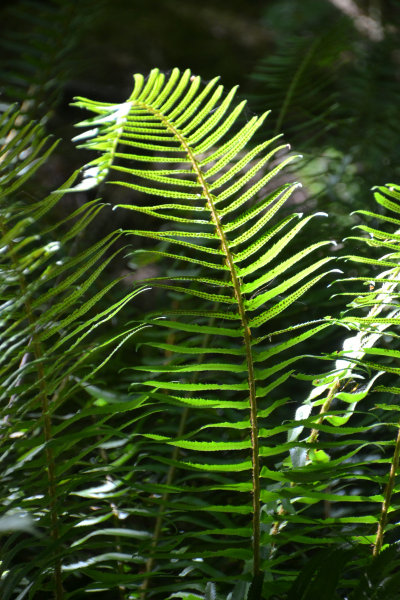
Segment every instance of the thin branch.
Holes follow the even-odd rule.
[[[376,557],[382,549],[385,530],[387,524],[388,514],[390,507],[395,481],[396,474],[399,466],[400,444],[400,426],[399,428],[393,458],[389,475],[389,479],[384,492],[384,500],[382,504],[381,516],[379,521],[376,539],[373,550],[373,556]]]
[[[19,366],[17,371],[19,371],[25,367],[25,366],[28,362],[30,356],[30,352],[26,352],[23,356]],[[13,394],[10,398],[8,405],[8,407],[12,407],[18,396],[18,394]],[[18,377],[14,385],[15,389],[16,388],[20,385],[21,385],[23,378],[22,374],[20,377]],[[30,346],[32,339],[31,337],[28,343],[28,347]],[[7,416],[6,415],[5,420],[7,420]]]
[[[289,107],[292,97],[304,71],[311,59],[319,42],[320,42],[320,38],[317,37],[312,44],[308,52],[304,57],[295,73],[291,82],[289,86],[277,120],[274,132],[274,135],[277,135],[281,130],[282,123]]]
[[[324,416],[329,410],[332,401],[340,384],[339,380],[335,380],[329,390],[327,398],[320,410],[320,418],[315,422],[320,425],[324,420]],[[319,429],[312,429],[311,435],[308,440],[308,443],[313,443],[317,441],[319,433]],[[271,535],[277,535],[280,530],[281,520],[275,521],[271,531]],[[278,512],[278,516],[284,516],[286,512],[282,505]],[[275,544],[272,544],[271,549],[271,554],[275,548]],[[293,487],[296,485],[292,481],[291,486]]]
[[[152,549],[157,546],[161,534],[163,519],[163,515],[165,511],[165,505],[168,501],[170,493],[166,492],[162,496],[162,503],[159,509],[153,534]],[[178,429],[177,438],[180,438],[184,434],[188,417],[190,411],[190,407],[185,407],[182,413]],[[176,466],[172,463],[168,470],[166,484],[168,486],[172,485],[176,470]],[[146,577],[141,587],[141,600],[145,599],[145,593],[149,586],[150,581],[150,577]],[[146,573],[150,573],[154,566],[154,557],[150,556],[146,563]],[[208,348],[211,337],[211,334],[206,334],[203,339],[201,348]],[[172,461],[177,461],[179,457],[179,448],[176,446],[173,451],[172,456]],[[205,353],[198,356],[196,363],[199,365],[203,363],[205,359]],[[198,371],[194,373],[190,383],[194,384],[198,382]],[[213,327],[216,320],[214,316],[208,320],[208,327]],[[215,302],[212,311],[218,311],[221,302]],[[191,391],[187,397],[192,397]]]
[[[329,410],[333,399],[337,391],[340,386],[340,380],[336,379],[332,384],[329,390],[326,400],[322,406],[320,412],[320,418],[315,422],[318,424],[322,424],[324,420],[324,416]],[[311,432],[311,434],[308,440],[308,443],[314,443],[318,440],[319,430],[314,428]]]

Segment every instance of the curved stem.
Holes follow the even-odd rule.
[[[276,125],[274,131],[274,135],[277,135],[281,130],[282,123],[285,116],[289,107],[290,103],[300,79],[311,58],[315,51],[315,49],[320,41],[320,37],[317,37],[312,44],[309,50],[301,62],[296,72],[291,81],[289,86],[277,120]]]
[[[236,271],[231,251],[217,211],[214,204],[214,200],[199,164],[194,155],[193,150],[186,139],[168,120],[164,115],[145,103],[137,102],[137,106],[141,106],[158,117],[181,144],[182,149],[184,149],[192,165],[192,168],[203,191],[203,196],[210,211],[215,228],[225,255],[226,264],[229,269],[243,329],[243,333],[248,373],[251,433],[252,457],[253,503],[253,572],[256,577],[260,574],[260,488],[259,465],[259,455],[255,377],[251,345],[251,331],[249,327],[240,285]]]
[[[382,504],[381,516],[379,521],[376,539],[373,550],[373,556],[376,557],[382,549],[385,530],[387,524],[388,512],[390,507],[392,495],[395,483],[396,474],[399,466],[400,446],[400,427],[399,427],[394,454],[389,475],[389,479],[384,492],[384,500]]]
[[[324,414],[328,412],[333,399],[340,384],[340,380],[335,380],[330,389],[326,400],[322,406],[320,412],[320,417],[316,423],[321,424],[324,419]],[[312,429],[311,434],[308,440],[309,443],[313,443],[317,441],[319,433],[319,429]],[[281,521],[279,520],[274,522],[271,532],[271,535],[276,535],[279,533]],[[278,512],[278,516],[282,516],[287,513],[284,508],[281,506]],[[273,543],[271,548],[271,552],[274,550],[275,544]],[[293,482],[290,486],[294,486]]]
[[[112,513],[112,519],[115,530],[122,526],[119,517],[119,511],[117,505],[110,499],[109,505],[111,509]],[[107,452],[105,448],[101,447],[99,449],[101,457],[105,465],[109,465],[109,457]],[[115,547],[116,553],[122,554],[122,550],[121,537],[117,534],[115,537]],[[125,586],[121,582],[118,586],[120,600],[125,600],[126,596],[126,590]],[[117,561],[117,570],[120,575],[124,575],[124,566],[121,561]],[[106,480],[110,482],[114,481],[112,476],[109,473],[106,477]],[[97,420],[95,415],[92,415],[92,421],[96,426]],[[101,435],[97,435],[97,439],[100,445],[102,440]]]
[[[320,412],[320,418],[315,422],[321,425],[324,419],[324,414],[328,412],[330,408],[330,406],[338,388],[340,387],[340,382],[337,378],[332,385],[328,393],[326,400],[322,406]],[[318,440],[319,430],[314,428],[311,432],[311,434],[308,440],[309,443],[313,443]]]
[[[162,500],[163,504],[160,505],[159,511],[157,516],[153,534],[153,539],[151,545],[153,549],[157,546],[161,533],[164,513],[166,508],[165,504],[169,501],[169,493],[165,492],[162,496]],[[189,412],[189,408],[185,407],[182,413],[179,425],[177,437],[181,437],[184,433]],[[166,485],[169,486],[172,484],[174,478],[176,467],[171,464],[167,474]],[[144,600],[150,581],[150,576],[145,578],[145,579],[141,587],[141,599]],[[155,560],[153,556],[150,556],[146,563],[146,573],[150,573],[153,568]],[[172,460],[175,461],[179,459],[179,448],[175,447],[172,454]]]

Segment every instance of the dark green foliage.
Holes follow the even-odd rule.
[[[376,210],[365,191],[369,183],[382,183],[382,156],[387,156],[385,179],[396,181],[397,84],[392,75],[394,33],[378,44],[349,35],[349,25],[338,19],[312,35],[333,8],[305,2],[303,17],[289,0],[279,6],[293,32],[258,71],[263,88],[250,108],[272,110],[272,115],[254,116],[213,80],[205,85],[188,71],[135,76],[135,90],[125,103],[121,86],[113,99],[101,93],[101,102],[77,98],[75,105],[96,114],[85,121],[78,144],[90,151],[88,164],[62,186],[50,184],[50,197],[41,191],[59,155],[29,118],[47,116],[61,94],[85,15],[66,1],[31,5],[39,14],[29,57],[38,56],[37,40],[46,38],[42,60],[13,66],[29,70],[40,100],[9,111],[2,119],[0,162],[0,215],[2,219],[1,306],[1,518],[2,599],[81,598],[92,592],[98,598],[180,598],[214,600],[370,600],[398,598],[397,475],[400,450],[398,393],[398,281],[400,188],[393,184],[375,188]],[[20,78],[3,86],[8,100],[26,100]],[[302,161],[276,135],[282,126],[288,141],[307,154]],[[346,272],[339,281],[322,275],[327,263]],[[118,210],[113,212],[91,194],[100,183],[100,194]],[[337,255],[324,239],[341,241]],[[53,35],[63,28],[68,45]],[[303,194],[293,181],[299,180],[308,187]],[[313,220],[316,210],[330,213]],[[274,23],[274,6],[266,15]]]
[[[0,121],[0,139],[4,141],[0,153],[1,301],[1,344],[2,350],[0,372],[2,410],[1,425],[2,478],[1,491],[2,516],[0,523],[2,533],[16,530],[3,549],[2,569],[3,577],[2,599],[10,598],[24,590],[33,596],[37,590],[55,588],[57,597],[61,595],[61,562],[74,552],[69,542],[67,553],[65,545],[79,505],[70,494],[81,489],[84,482],[95,482],[90,474],[78,474],[76,461],[81,462],[91,449],[84,443],[76,455],[80,441],[96,435],[96,429],[89,420],[99,418],[99,432],[109,416],[108,412],[80,400],[78,391],[112,355],[108,348],[108,356],[92,364],[93,356],[104,348],[120,344],[140,328],[131,328],[121,336],[109,336],[100,343],[94,341],[93,333],[113,316],[141,290],[135,290],[122,299],[96,314],[92,308],[119,282],[120,278],[94,292],[93,286],[116,253],[105,255],[120,235],[118,231],[82,250],[71,244],[85,228],[90,226],[103,206],[96,201],[85,204],[72,214],[49,227],[41,226],[44,216],[55,207],[76,178],[76,172],[60,190],[37,202],[16,201],[16,193],[44,162],[54,149],[55,144],[40,157],[40,148],[48,142],[44,139],[25,161],[17,162],[15,157],[30,148],[37,129],[30,124],[18,133],[13,127],[20,114],[9,108]],[[7,548],[19,532],[27,533],[8,552]],[[82,419],[87,429],[71,429],[71,424]],[[75,406],[73,418],[65,409],[68,404]],[[54,583],[49,583],[53,566],[55,575]],[[32,544],[32,536],[37,536],[37,542]]]
[[[69,76],[78,42],[88,25],[89,19],[93,19],[97,9],[91,2],[79,3],[75,0],[52,0],[46,4],[29,0],[23,0],[2,13],[4,20],[14,21],[16,26],[24,24],[22,29],[9,29],[1,39],[2,57],[0,64],[0,84],[1,102],[19,102],[21,106],[17,127],[32,120],[38,120],[44,129],[60,99],[64,85]]]
[[[269,125],[275,134],[284,131],[287,138],[292,144],[301,145],[302,149],[318,142],[319,138],[325,138],[328,131],[336,126],[339,93],[335,88],[345,62],[345,51],[349,49],[349,41],[350,29],[348,23],[341,21],[338,25],[318,35],[284,37],[280,39],[275,53],[263,60],[258,64],[252,77],[259,91],[252,101],[258,110],[267,108],[273,112]]]

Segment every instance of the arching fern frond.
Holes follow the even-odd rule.
[[[344,292],[337,295],[350,299],[347,309],[337,322],[355,334],[345,339],[342,350],[335,353],[335,367],[323,375],[297,375],[300,379],[313,380],[313,390],[295,415],[300,425],[289,434],[289,442],[298,441],[298,447],[291,451],[291,460],[298,473],[291,475],[296,484],[292,486],[290,497],[296,511],[288,512],[289,505],[282,505],[273,531],[278,547],[288,542],[280,529],[287,523],[299,523],[297,501],[313,502],[323,498],[341,508],[342,522],[327,516],[318,520],[303,514],[301,522],[304,529],[296,531],[298,536],[305,535],[311,527],[315,537],[319,529],[330,532],[330,539],[340,543],[347,538],[354,542],[372,545],[374,558],[381,552],[388,527],[389,513],[394,510],[395,477],[399,464],[400,442],[398,431],[394,439],[388,432],[398,421],[398,407],[392,398],[400,393],[396,381],[400,372],[396,363],[400,355],[398,347],[400,316],[398,287],[400,283],[399,246],[400,239],[397,228],[394,233],[385,230],[400,225],[400,220],[395,218],[400,212],[400,188],[394,184],[375,188],[375,200],[386,212],[382,215],[363,210],[356,212],[372,219],[374,224],[381,222],[381,228],[361,224],[355,227],[370,236],[349,238],[370,247],[369,258],[352,255],[344,257],[356,266],[364,265],[379,271],[367,277],[358,275],[340,280],[341,285],[361,282],[369,288],[366,292]],[[373,484],[375,491],[368,495],[360,493],[360,480]],[[325,489],[320,495],[311,487],[307,490],[305,482],[322,482]],[[394,376],[394,385],[377,385],[377,378]],[[379,399],[371,399],[371,392],[388,394],[389,402],[382,403]],[[345,507],[350,499],[361,504],[357,514]],[[371,254],[372,248],[389,250],[389,253],[375,259]],[[372,515],[362,507],[365,501],[375,507],[376,515]],[[320,436],[328,433],[335,433],[335,441],[327,439],[325,435],[321,444]],[[355,589],[358,594],[366,587],[363,579]],[[384,416],[379,418],[367,410],[377,410]],[[357,482],[355,490],[350,489],[352,479]],[[346,481],[347,492],[343,494],[343,486]],[[383,454],[386,448],[393,456]],[[377,446],[383,453],[376,455]]]
[[[136,331],[138,327],[98,343],[93,340],[96,329],[111,318],[141,290],[136,290],[97,313],[93,310],[105,295],[120,281],[121,277],[100,286],[99,290],[88,296],[111,260],[122,249],[112,252],[111,248],[122,232],[113,232],[94,244],[71,253],[71,243],[93,220],[104,207],[96,201],[88,202],[65,218],[56,220],[52,225],[42,226],[40,219],[53,209],[76,179],[77,172],[60,189],[44,199],[32,202],[21,193],[21,187],[43,164],[56,146],[57,142],[40,154],[41,147],[49,145],[47,138],[22,162],[15,161],[30,145],[36,128],[31,122],[15,136],[7,137],[20,113],[10,108],[0,119],[0,263],[0,424],[1,469],[0,506],[2,515],[24,515],[26,510],[35,520],[35,526],[44,528],[51,540],[47,548],[34,543],[28,535],[14,543],[13,537],[6,542],[11,549],[2,559],[1,597],[5,599],[36,592],[51,587],[57,600],[63,598],[63,583],[62,558],[72,550],[65,545],[61,511],[74,515],[65,508],[66,482],[60,483],[60,474],[76,464],[76,460],[63,461],[62,469],[57,468],[57,458],[71,447],[71,433],[63,433],[63,427],[54,427],[53,417],[68,398],[108,360],[112,353],[93,366],[88,362],[95,353],[112,344],[117,345]],[[81,379],[77,384],[72,376],[78,374]],[[88,480],[83,473],[79,486]],[[24,556],[22,564],[18,559],[19,554]],[[52,572],[55,580],[49,582]]]
[[[90,129],[76,138],[82,148],[100,152],[100,156],[84,167],[84,179],[70,191],[93,188],[109,176],[112,184],[130,189],[135,202],[115,207],[143,213],[162,224],[157,231],[129,230],[131,234],[151,238],[161,242],[155,251],[159,260],[183,265],[178,276],[169,270],[164,276],[146,279],[146,283],[189,297],[184,308],[175,310],[147,316],[147,322],[169,331],[175,342],[157,344],[171,353],[166,366],[146,365],[137,370],[153,373],[153,380],[141,375],[138,380],[161,409],[175,414],[188,406],[200,415],[202,424],[189,433],[185,431],[186,411],[177,438],[153,431],[146,434],[149,456],[145,470],[159,472],[158,461],[180,468],[182,483],[172,484],[171,470],[162,478],[148,483],[146,478],[134,484],[138,490],[162,496],[149,500],[175,521],[188,518],[181,511],[197,510],[197,498],[204,491],[218,493],[219,504],[206,501],[201,510],[210,513],[203,525],[195,519],[197,546],[188,541],[194,532],[182,535],[162,530],[163,544],[159,549],[146,545],[152,559],[164,561],[164,569],[171,569],[165,561],[173,548],[186,548],[184,560],[232,557],[250,559],[256,581],[268,566],[261,553],[260,513],[266,486],[260,482],[260,458],[287,451],[276,436],[291,428],[290,424],[268,431],[268,414],[283,403],[274,404],[276,388],[294,373],[286,368],[301,358],[299,352],[284,362],[280,355],[330,325],[326,322],[305,326],[306,331],[291,337],[291,328],[286,331],[287,339],[272,347],[269,338],[274,334],[274,319],[292,306],[327,273],[316,273],[333,258],[323,258],[302,269],[301,259],[330,242],[319,241],[293,255],[289,243],[314,216],[293,215],[277,223],[272,218],[296,188],[296,184],[282,184],[273,191],[270,182],[283,172],[284,166],[296,160],[296,155],[278,158],[285,145],[269,150],[276,137],[247,152],[245,146],[264,123],[267,113],[241,125],[239,119],[244,103],[231,108],[236,89],[225,95],[215,79],[201,88],[200,78],[174,70],[168,79],[155,68],[145,82],[143,75],[135,75],[135,88],[124,104],[113,105],[77,98],[75,105],[96,114],[78,125]],[[209,408],[217,405],[224,413],[234,406],[234,417],[215,424]],[[215,472],[252,472],[239,483],[216,477]],[[212,481],[202,486],[198,476],[190,474],[201,463],[206,466]],[[247,525],[242,529],[238,525],[249,512],[253,513],[252,534]],[[190,455],[188,462],[178,461],[180,448]],[[215,515],[222,513],[225,527],[216,524]],[[170,461],[165,457],[169,446],[176,448]],[[188,257],[192,264],[190,270],[184,271]],[[251,460],[240,466],[250,450]],[[168,204],[159,204],[159,197],[168,199]],[[220,362],[217,355],[225,350],[226,355]],[[206,460],[212,451],[219,458]],[[165,250],[168,245],[176,248],[174,253]],[[170,500],[170,496],[183,496],[182,500]],[[252,506],[245,499],[251,492]],[[233,514],[240,515],[233,526]],[[292,218],[301,220],[293,227]],[[275,285],[265,292],[265,285]],[[248,540],[243,550],[243,536]],[[257,382],[270,378],[267,384]]]

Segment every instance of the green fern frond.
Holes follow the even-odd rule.
[[[96,284],[105,268],[121,249],[111,254],[111,247],[121,235],[120,230],[110,234],[94,244],[72,255],[68,254],[69,242],[87,228],[103,206],[96,201],[85,204],[68,217],[43,228],[39,219],[54,208],[77,178],[77,172],[58,190],[43,200],[30,203],[17,194],[27,179],[34,175],[55,148],[57,141],[40,155],[36,150],[23,162],[16,162],[16,156],[30,146],[35,129],[31,122],[15,136],[7,137],[20,113],[9,110],[0,119],[0,128],[4,137],[0,153],[0,299],[0,396],[2,469],[0,500],[3,515],[28,509],[29,515],[35,515],[35,523],[47,531],[51,540],[50,549],[33,544],[29,537],[19,541],[3,562],[2,599],[14,598],[16,590],[23,594],[36,592],[50,586],[58,600],[63,598],[63,561],[71,550],[66,546],[63,525],[62,506],[68,492],[60,477],[69,467],[68,461],[56,464],[61,452],[67,452],[75,437],[63,434],[63,426],[56,427],[52,417],[78,389],[102,367],[128,338],[139,330],[140,326],[100,342],[93,340],[94,330],[111,319],[140,292],[139,288],[97,313],[92,309],[122,278],[101,285],[98,292],[87,297],[86,292]],[[30,558],[24,567],[12,557],[19,552],[27,552]],[[108,353],[93,365],[88,362],[108,349]],[[80,383],[74,383],[73,375],[81,374]],[[39,146],[48,146],[48,138]],[[13,491],[17,486],[20,490],[16,496]],[[48,503],[43,505],[42,499],[46,497]],[[77,463],[70,460],[70,468]],[[52,572],[55,580],[49,582]]]
[[[83,181],[67,191],[86,190],[98,185],[112,172],[122,173],[125,179],[109,183],[127,187],[135,194],[164,197],[177,202],[164,205],[125,204],[118,207],[141,212],[177,225],[175,230],[128,232],[185,247],[183,266],[188,257],[198,271],[198,275],[170,274],[145,281],[189,296],[188,309],[164,310],[163,315],[175,315],[179,320],[147,318],[147,323],[169,329],[177,344],[157,343],[158,348],[168,349],[179,363],[162,366],[150,365],[138,368],[158,376],[153,380],[140,379],[138,383],[150,389],[150,398],[157,398],[166,411],[180,404],[196,408],[218,403],[208,393],[226,392],[226,400],[217,400],[220,406],[231,404],[230,395],[235,394],[235,409],[250,411],[250,418],[234,424],[220,423],[230,441],[216,441],[212,433],[214,425],[210,423],[184,434],[184,426],[178,438],[152,433],[144,434],[152,456],[163,458],[157,449],[161,443],[175,447],[171,465],[175,465],[180,448],[192,452],[228,452],[227,459],[218,462],[218,468],[232,472],[231,461],[236,450],[252,449],[252,479],[234,486],[237,491],[252,492],[253,508],[253,573],[257,579],[262,568],[260,550],[260,502],[263,497],[259,465],[260,457],[283,452],[285,448],[269,440],[270,436],[288,430],[279,428],[266,435],[266,429],[258,430],[257,418],[263,419],[280,404],[272,404],[273,390],[291,376],[293,370],[285,371],[291,361],[281,361],[280,367],[265,370],[261,376],[263,380],[283,370],[268,386],[259,388],[254,364],[294,346],[328,325],[324,324],[268,351],[263,343],[273,329],[272,320],[306,293],[324,274],[299,284],[332,259],[327,257],[298,272],[300,260],[326,242],[317,243],[286,259],[280,259],[290,242],[312,217],[307,217],[290,229],[291,217],[266,230],[279,207],[292,195],[296,185],[284,184],[264,198],[263,188],[297,156],[289,155],[266,171],[268,165],[285,146],[263,155],[271,140],[246,153],[243,149],[264,121],[266,114],[243,125],[237,125],[244,102],[232,109],[235,88],[225,97],[215,78],[200,91],[200,81],[187,71],[182,75],[175,69],[168,80],[155,68],[145,83],[142,75],[135,75],[135,89],[126,103],[108,106],[78,97],[75,105],[97,114],[78,125],[92,128],[76,138],[82,148],[99,151],[102,155],[84,167]],[[234,538],[227,545],[220,536],[226,530],[199,528],[198,536],[217,535],[209,548],[205,545],[192,556],[237,556],[231,547],[239,542]],[[182,493],[185,489],[170,483],[166,486],[160,482],[139,486],[161,496],[162,512],[179,510],[179,504],[169,499],[170,494]],[[223,363],[204,363],[204,356],[214,352],[209,336],[216,336],[227,349]],[[275,288],[252,300],[246,296],[277,277],[278,282]],[[162,171],[137,169],[136,161],[162,164]],[[180,261],[179,255],[164,251],[161,246],[156,252],[160,259]],[[228,518],[231,506],[225,508],[207,504],[203,508],[211,514],[222,510]],[[192,334],[204,336],[203,348],[193,352]],[[166,558],[166,554],[149,546],[150,561]],[[231,489],[229,485],[194,487],[192,493],[215,489]],[[193,377],[172,381],[165,376],[174,373],[193,373]],[[206,301],[201,310],[190,304],[192,295]],[[181,545],[181,537],[172,535],[164,539],[165,544]],[[238,441],[234,431],[244,429],[250,437],[247,441]],[[246,358],[244,363],[227,362],[227,358],[239,354]],[[217,293],[208,294],[206,284],[221,288]],[[134,146],[137,154],[124,153],[124,146]],[[190,348],[186,358],[198,358],[196,363],[184,359],[185,348]],[[283,300],[280,295],[290,288],[295,290]],[[229,274],[229,280],[221,279],[221,269]],[[226,312],[219,308],[229,300],[230,306]],[[174,212],[186,210],[186,217],[176,216]],[[234,510],[248,512],[248,506],[242,505]],[[159,390],[184,393],[177,397]],[[146,180],[147,186],[136,183],[137,178]],[[273,246],[268,244],[273,236],[279,239]],[[179,285],[186,280],[191,284],[187,289]],[[206,462],[210,472],[214,468],[212,460]],[[208,218],[196,219],[198,211]],[[188,243],[175,238],[193,238]],[[228,319],[233,323],[229,328],[223,322]],[[232,293],[230,297],[221,292],[226,289]],[[160,284],[161,280],[170,281],[172,285]],[[225,373],[223,384],[220,379],[220,372]],[[179,468],[184,472],[186,467],[183,461]],[[237,255],[231,250],[240,245]],[[273,306],[264,308],[266,301]]]
[[[370,246],[390,249],[390,254],[380,258],[349,256],[343,258],[354,263],[372,265],[380,270],[369,277],[358,276],[340,280],[340,282],[363,281],[370,291],[339,294],[352,298],[343,317],[335,321],[356,333],[345,340],[342,352],[335,352],[336,361],[334,369],[324,375],[304,376],[298,378],[313,380],[314,387],[305,403],[296,413],[297,427],[288,433],[288,443],[297,443],[296,448],[290,448],[292,465],[296,470],[290,474],[295,482],[288,497],[293,506],[304,491],[303,501],[314,502],[319,498],[339,504],[345,502],[370,502],[376,504],[376,513],[382,505],[380,518],[373,516],[358,516],[349,512],[345,519],[349,529],[348,533],[340,532],[342,537],[350,535],[351,542],[372,543],[375,558],[381,552],[390,510],[393,510],[394,477],[398,468],[400,445],[399,437],[389,441],[380,437],[376,440],[383,448],[388,445],[394,448],[393,459],[384,458],[372,461],[368,471],[363,467],[369,463],[362,460],[362,449],[370,446],[372,436],[366,436],[363,443],[358,437],[382,423],[373,417],[364,418],[360,426],[349,426],[362,412],[371,393],[377,391],[396,395],[396,389],[376,384],[376,380],[384,375],[393,374],[397,377],[400,371],[392,362],[400,353],[383,342],[385,335],[395,339],[399,337],[394,327],[400,324],[397,287],[400,283],[399,248],[400,237],[396,234],[361,224],[355,227],[374,237],[351,238]],[[377,477],[371,467],[377,468],[382,463],[391,463],[390,472],[380,476],[382,481],[387,484],[381,493],[364,497],[356,493],[351,496],[343,494],[343,481],[352,479],[353,469],[361,469],[363,480],[377,482]],[[375,199],[382,206],[394,213],[399,213],[400,187],[393,185],[376,187]],[[289,506],[282,503],[279,518],[275,523],[274,536],[278,533],[276,545],[280,546],[285,543],[285,538],[280,539],[284,522],[299,523],[298,516],[289,512]],[[324,482],[324,487],[329,486],[330,493],[316,493],[316,488],[306,491],[302,484],[311,480]],[[366,211],[358,211],[387,224],[398,224],[398,220],[386,215],[381,216]],[[323,433],[335,432],[337,441],[344,435],[343,442],[319,442],[319,436]],[[331,540],[335,539],[333,519],[320,519],[320,526],[332,528]],[[315,534],[318,529],[314,520],[304,517],[300,520],[305,528],[313,526]],[[386,419],[395,410],[396,406],[378,404],[377,407],[387,411]],[[370,523],[377,527],[377,534],[371,535]],[[345,446],[344,452],[337,458],[339,446]],[[312,420],[311,435],[302,433],[309,428]],[[319,407],[319,412],[311,417],[313,409]],[[374,244],[375,239],[384,240],[381,244]],[[351,440],[353,434],[357,434],[358,440]],[[347,451],[353,445],[357,447],[352,452]],[[332,457],[324,451],[330,449]],[[362,531],[363,523],[368,527]],[[352,464],[346,464],[351,459]],[[358,472],[358,482],[361,476]]]

